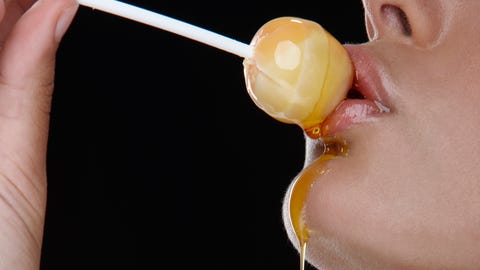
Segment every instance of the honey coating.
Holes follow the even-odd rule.
[[[304,270],[306,247],[309,236],[308,228],[305,223],[304,214],[304,204],[308,195],[310,188],[318,177],[327,173],[328,172],[327,161],[339,156],[346,156],[348,151],[348,147],[345,140],[339,137],[333,136],[329,137],[323,138],[324,148],[323,154],[303,171],[296,179],[293,185],[289,200],[290,212],[290,218],[300,249],[300,270]]]
[[[323,121],[346,96],[352,84],[354,73],[353,66],[346,50],[340,43],[317,23],[312,21],[293,17],[281,17],[269,21],[260,28],[252,39],[253,57],[244,60],[244,73],[248,93],[256,105],[276,120],[286,123],[299,125],[311,138],[317,138],[321,136],[320,126]]]

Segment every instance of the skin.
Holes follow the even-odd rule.
[[[305,218],[311,233],[307,249],[309,262],[320,269],[474,269],[480,264],[480,166],[480,145],[475,132],[480,124],[479,101],[480,37],[478,33],[480,2],[476,0],[392,0],[387,4],[404,10],[411,28],[411,36],[397,14],[381,7],[388,2],[365,0],[366,24],[371,41],[362,45],[377,61],[388,96],[389,113],[339,132],[350,144],[349,156],[327,162],[328,174],[319,175],[311,189],[305,205]],[[45,214],[46,190],[46,149],[56,50],[63,34],[74,15],[77,5],[74,0],[41,0],[32,8],[33,0],[0,0],[0,269],[38,269],[39,265]],[[307,154],[305,167],[316,159]],[[315,141],[307,140],[307,150],[314,147]],[[295,238],[285,222],[293,243]]]
[[[24,270],[39,269],[46,204],[46,154],[50,106],[54,83],[55,54],[62,37],[74,16],[78,6],[75,0],[40,0],[36,3],[32,0],[0,0],[0,269]]]
[[[316,177],[305,204],[305,220],[311,232],[307,248],[308,262],[320,269],[475,269],[480,265],[480,153],[480,141],[477,136],[480,125],[480,36],[478,28],[480,24],[480,2],[476,0],[364,0],[366,24],[370,41],[359,45],[371,54],[376,61],[388,98],[387,104],[392,111],[369,121],[355,125],[338,133],[349,142],[351,150],[346,158],[337,158],[326,163],[328,173]],[[399,8],[406,14],[411,30],[409,35],[408,26],[390,9],[381,7],[387,4]],[[306,167],[316,158],[309,151],[316,143],[307,138]],[[285,223],[291,242],[298,245],[286,214]],[[286,202],[284,212],[288,212]]]

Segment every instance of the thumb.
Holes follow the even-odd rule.
[[[74,0],[39,0],[26,12],[22,15],[10,31],[0,51],[0,136],[3,142],[7,142],[13,152],[23,152],[24,148],[30,149],[32,153],[42,153],[46,148],[50,107],[53,88],[56,52],[60,41],[76,13],[79,4]]]
[[[55,55],[59,42],[73,18],[78,7],[76,0],[39,0],[21,17],[10,32],[6,40],[0,56],[0,82],[9,84],[19,88],[43,86],[52,83],[54,66]]]

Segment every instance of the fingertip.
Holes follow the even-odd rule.
[[[57,23],[55,31],[55,40],[56,42],[60,42],[70,25],[74,18],[78,9],[78,3],[75,1],[70,1],[73,2],[71,5],[65,7],[62,12],[57,21]]]
[[[51,80],[55,56],[59,41],[63,36],[74,17],[79,3],[75,0],[39,0],[21,17],[7,37],[0,54],[0,73],[3,79],[15,84],[24,84],[30,80],[39,81],[39,75],[45,79]],[[1,4],[5,0],[0,0]]]

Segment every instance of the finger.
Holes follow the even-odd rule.
[[[21,88],[50,84],[52,79],[56,49],[60,40],[68,25],[73,18],[78,6],[75,0],[40,0],[20,18],[7,37],[0,56],[0,83],[6,83]]]
[[[0,0],[0,4],[3,8],[0,7],[0,46],[1,46],[12,27],[25,12],[27,10],[32,6],[35,0]]]
[[[59,42],[74,16],[78,6],[76,0],[40,0],[34,5],[19,19],[6,38],[5,43],[0,53],[0,136],[9,142],[10,147],[19,147],[31,149],[30,151],[38,152],[46,147],[46,142],[52,91],[53,91],[55,57]]]

